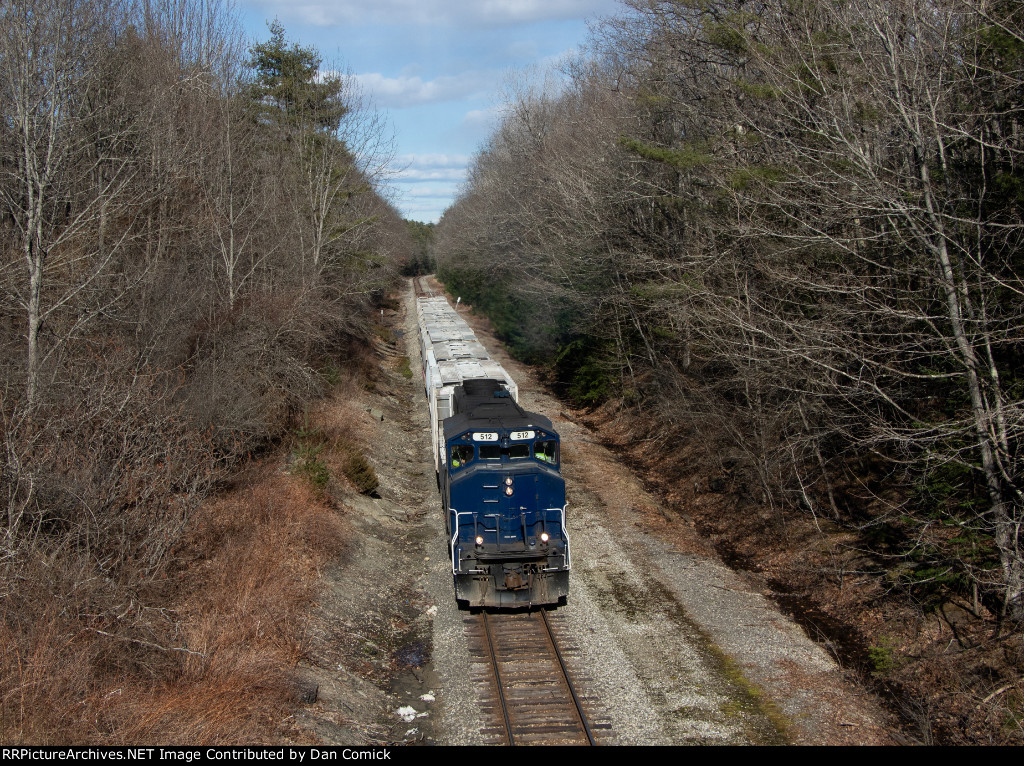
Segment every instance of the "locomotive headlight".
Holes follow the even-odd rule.
[[[547,543],[549,541],[550,537],[548,533],[546,532],[542,532],[540,536],[540,538],[543,543]]]
[[[514,480],[510,477],[506,477],[505,480],[505,484],[508,486],[512,486]]]
[[[475,539],[476,545],[481,546],[481,544],[482,546],[484,541],[482,536],[477,536]]]
[[[508,496],[512,496],[514,492],[512,486],[507,486],[505,490],[505,494]]]

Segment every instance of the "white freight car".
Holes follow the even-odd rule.
[[[430,409],[432,445],[436,472],[446,461],[443,432],[443,421],[452,415],[452,399],[454,388],[467,380],[480,379],[496,380],[509,391],[512,398],[518,402],[518,387],[502,366],[490,358],[488,352],[476,338],[472,330],[443,297],[422,297],[417,299],[417,309],[425,390]]]

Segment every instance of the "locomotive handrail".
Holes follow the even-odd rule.
[[[455,552],[459,544],[459,533],[463,526],[459,521],[465,517],[471,517],[473,525],[473,539],[479,534],[478,515],[472,511],[459,511],[450,507],[447,513],[454,514],[455,518],[449,543],[453,575],[479,573],[483,570],[476,569],[459,570],[458,566],[459,562]],[[564,567],[545,568],[541,571],[558,571],[571,569],[570,545],[568,533],[565,529],[565,512],[566,507],[538,509],[535,513],[541,515],[539,522],[547,523],[546,514],[557,513],[559,517],[558,523],[563,535],[564,549],[554,555],[561,555],[564,561]],[[524,548],[520,550],[495,541],[496,551],[483,553],[478,557],[487,558],[514,553],[517,559],[525,559],[542,558],[552,555],[552,551]],[[485,518],[498,518],[501,514],[487,514]],[[486,532],[497,531],[484,529]]]

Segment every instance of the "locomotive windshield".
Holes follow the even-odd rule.
[[[530,454],[529,444],[512,444],[508,449],[510,459],[517,459],[528,458]]]
[[[500,461],[504,458],[511,460],[524,460],[532,457],[541,462],[557,467],[559,462],[559,442],[553,438],[527,443],[514,443],[504,446],[494,443],[478,444],[474,445],[470,444],[452,444],[450,451],[451,468],[461,468],[475,459],[486,461]]]

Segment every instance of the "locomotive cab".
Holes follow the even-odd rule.
[[[442,494],[447,511],[446,522],[457,598],[471,606],[522,606],[563,602],[568,593],[569,547],[565,526],[565,485],[559,471],[560,439],[547,418],[521,409],[502,386],[495,380],[470,380],[454,390],[453,415],[444,421],[445,467],[442,474]]]

